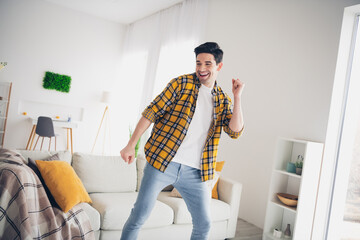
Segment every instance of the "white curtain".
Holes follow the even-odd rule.
[[[135,125],[144,108],[151,102],[155,95],[159,93],[171,79],[182,74],[194,72],[195,68],[195,56],[193,51],[195,47],[204,41],[204,31],[206,27],[207,11],[207,0],[187,0],[181,3],[131,24],[128,27],[124,44],[123,55],[122,74],[126,79],[126,90],[129,95],[129,102],[136,111],[131,113],[133,117],[129,118]]]

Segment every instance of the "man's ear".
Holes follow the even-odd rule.
[[[223,65],[223,63],[221,61],[217,66],[217,71],[220,71]]]

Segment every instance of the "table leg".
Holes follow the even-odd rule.
[[[33,150],[35,150],[37,144],[40,136],[38,134],[38,137],[34,147]],[[32,143],[31,146],[29,147],[32,147]],[[34,138],[35,138],[35,137],[34,136]]]
[[[36,125],[33,125],[29,138],[26,146],[26,150],[27,150],[31,149],[31,145],[30,147],[29,149],[30,141],[32,143],[31,139],[32,140],[33,139],[36,127]]]
[[[36,131],[35,132],[34,130],[31,142],[29,148],[30,151],[33,145],[34,140],[36,136]],[[36,130],[36,125],[35,126],[35,130]]]
[[[69,150],[69,128],[66,128],[67,132],[67,150]]]
[[[71,142],[71,152],[73,155],[73,141],[72,132],[72,128],[70,128],[70,132]]]

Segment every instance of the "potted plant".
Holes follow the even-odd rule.
[[[137,142],[137,143],[135,147],[135,158],[137,158],[138,151],[140,146],[141,136],[138,141]],[[133,133],[132,129],[130,127],[129,129],[129,139],[130,139]]]
[[[302,155],[298,155],[297,160],[295,163],[296,170],[296,174],[300,175],[302,174],[303,162],[303,157]]]

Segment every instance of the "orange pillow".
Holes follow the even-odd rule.
[[[81,181],[70,164],[64,161],[49,161],[35,160],[36,164],[44,180],[46,185],[49,189],[55,200],[63,211],[67,212],[77,204],[83,202],[92,203],[92,202]]]
[[[222,162],[216,162],[216,164],[214,178],[213,180],[216,181],[214,187],[212,189],[212,198],[217,199],[219,199],[218,192],[218,188],[217,190],[219,180],[220,172],[222,171],[225,161],[220,161]]]

